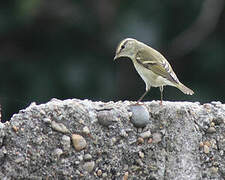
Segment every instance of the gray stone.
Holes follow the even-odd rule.
[[[93,161],[89,162],[85,162],[83,166],[83,169],[90,173],[91,172],[93,171],[95,164],[95,162]]]
[[[4,128],[6,126],[4,124],[0,122],[0,129]]]
[[[56,121],[51,121],[51,125],[54,130],[64,133],[69,133],[69,131],[64,124],[55,122]]]
[[[145,138],[149,138],[151,135],[151,131],[149,130],[140,134],[140,137]]]
[[[85,154],[84,156],[84,160],[86,160],[87,161],[92,159],[92,156],[89,154]]]
[[[70,148],[71,144],[71,140],[69,136],[63,135],[62,138],[61,143],[63,147],[63,151],[64,150],[68,151]]]
[[[162,139],[162,134],[160,133],[153,133],[152,137],[153,139],[153,143],[159,143]]]
[[[141,105],[132,105],[131,104],[130,109],[132,113],[131,121],[134,125],[134,126],[138,128],[142,128],[146,126],[149,122],[150,124],[150,120],[149,117],[150,119],[149,113],[146,107]]]
[[[216,131],[215,127],[209,127],[207,131],[209,133],[215,133]]]
[[[99,124],[100,124],[107,127],[113,124],[116,120],[116,118],[112,112],[104,110],[105,111],[102,111],[98,112],[97,117]]]

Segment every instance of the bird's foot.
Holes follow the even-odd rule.
[[[139,101],[138,101],[133,105],[144,105],[144,103],[142,103]]]
[[[163,105],[163,101],[161,100],[159,104],[162,106]]]

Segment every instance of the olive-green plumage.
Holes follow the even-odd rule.
[[[141,97],[138,101],[139,103],[142,99],[147,93],[150,90],[151,86],[160,88],[161,96],[161,103],[162,101],[163,86],[168,85],[176,87],[182,91],[184,93],[190,95],[194,94],[194,92],[190,89],[182,84],[178,79],[172,68],[164,56],[154,49],[150,47],[143,43],[131,38],[126,38],[120,42],[117,48],[116,53],[114,60],[115,60],[121,57],[127,57],[131,59],[137,71],[144,81],[146,85],[146,91]]]

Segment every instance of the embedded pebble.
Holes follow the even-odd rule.
[[[114,116],[113,115],[110,111],[100,111],[99,113],[98,111],[97,117],[99,124],[103,125],[103,126],[107,127],[111,125],[116,121]]]
[[[207,131],[209,133],[215,133],[216,131],[215,127],[209,127]]]
[[[148,131],[141,133],[140,136],[141,137],[145,139],[145,138],[149,138],[151,136],[151,132],[149,131]]]
[[[15,159],[16,164],[17,163],[19,163],[25,161],[25,158],[22,156],[21,156]]]
[[[55,121],[51,121],[51,126],[54,130],[64,133],[69,133],[69,131],[64,124],[60,123],[56,123]]]
[[[142,129],[144,128],[138,128],[137,131],[138,133],[142,133]]]
[[[84,157],[83,159],[83,155],[81,155],[77,156],[77,157],[79,161],[83,161]]]
[[[209,141],[205,141],[204,144],[205,145],[209,147],[211,146],[211,143]]]
[[[69,136],[63,135],[61,141],[62,147],[63,145],[63,150],[69,150],[70,148],[71,143],[70,138]]]
[[[57,157],[58,159],[63,153],[62,149],[58,148],[53,151],[53,156]]]
[[[151,138],[148,139],[148,144],[151,144],[153,141],[153,139]]]
[[[4,128],[6,126],[4,124],[0,122],[0,129]]]
[[[106,172],[102,174],[102,177],[105,178],[108,176]]]
[[[149,113],[146,107],[141,105],[131,105],[130,107],[131,113],[132,111],[131,123],[133,123],[135,127],[139,128],[143,128],[144,127],[149,123],[150,123],[149,117],[150,119]]]
[[[86,126],[84,127],[83,128],[83,133],[88,134],[90,134],[90,131],[88,127]]]
[[[214,167],[214,166],[210,168],[210,172],[213,174],[216,174],[218,171],[218,167]]]
[[[139,157],[143,159],[144,157],[144,153],[141,151],[139,151]]]
[[[140,137],[137,139],[137,143],[139,144],[143,144],[144,143],[144,139]]]
[[[86,141],[82,136],[77,134],[73,134],[72,136],[72,140],[74,147],[77,151],[79,151],[85,148],[87,145]]]
[[[51,119],[49,118],[45,118],[42,120],[46,123],[50,124],[51,123]]]
[[[204,153],[207,154],[209,153],[209,147],[206,145],[204,145],[203,148]]]
[[[152,137],[153,139],[153,143],[158,143],[162,140],[162,136],[161,133],[153,133]]]
[[[129,136],[128,135],[124,129],[121,129],[120,132],[120,136],[125,137]]]
[[[101,176],[102,175],[102,171],[99,169],[97,172],[97,176]]]
[[[126,171],[123,177],[123,180],[128,180],[129,173],[127,172]]]
[[[85,154],[84,156],[84,160],[86,160],[87,161],[92,159],[92,156],[89,154]]]
[[[214,121],[213,123],[212,121],[210,124],[211,127],[214,127],[215,125]]]
[[[201,143],[200,141],[199,146],[201,149],[204,145],[204,143],[202,142]]]
[[[85,170],[90,173],[91,172],[93,171],[95,164],[95,162],[93,161],[89,162],[84,163],[83,168]]]
[[[118,140],[114,137],[110,139],[112,140],[111,141],[111,142],[113,146],[117,141]]]

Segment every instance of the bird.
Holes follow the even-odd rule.
[[[189,95],[193,95],[194,93],[191,89],[187,87],[179,81],[171,66],[164,56],[161,53],[147,45],[133,38],[126,38],[119,43],[117,47],[116,52],[114,59],[114,61],[121,58],[122,57],[126,57],[132,60],[133,63],[136,70],[141,77],[145,83],[146,87],[146,90],[142,96],[138,99],[137,103],[138,105],[149,91],[150,91],[151,87],[159,87],[161,98],[160,104],[162,104],[163,100],[163,92],[164,86],[168,86],[166,85],[172,86],[177,88],[185,94]]]

